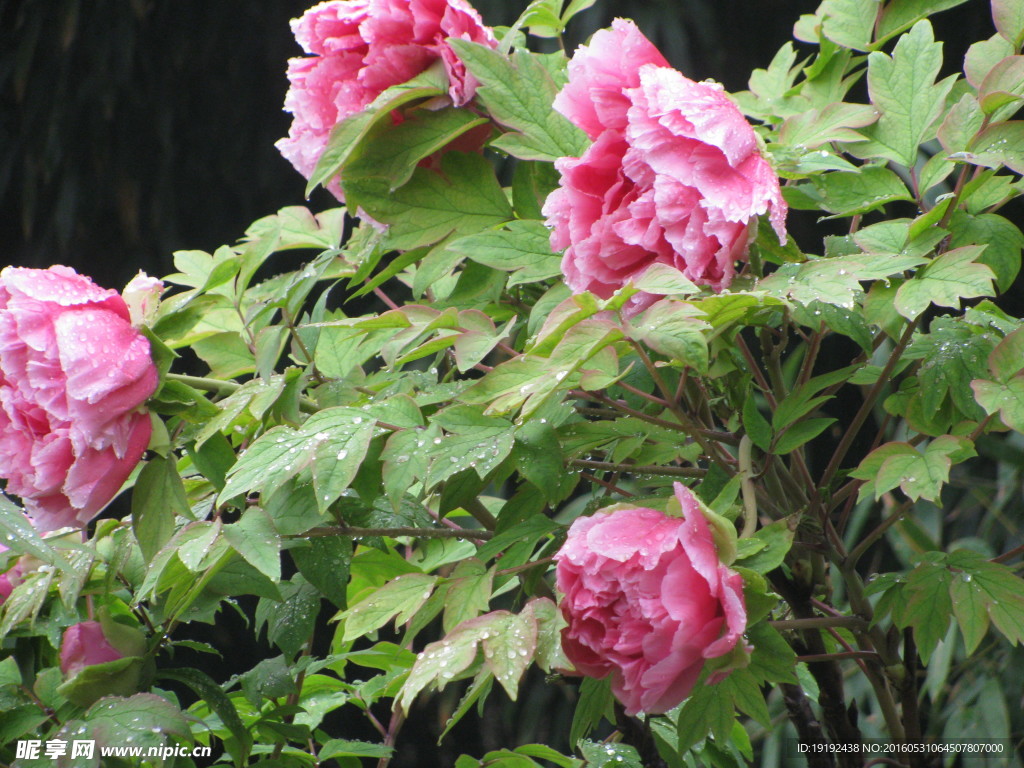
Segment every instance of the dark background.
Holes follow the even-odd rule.
[[[0,264],[42,267],[61,262],[92,276],[100,285],[120,289],[140,267],[156,277],[172,271],[171,252],[185,248],[209,250],[238,239],[251,221],[287,205],[303,204],[304,181],[272,145],[287,132],[291,117],[283,112],[286,59],[301,54],[288,26],[313,0],[0,0]],[[765,66],[789,36],[799,14],[814,12],[815,0],[602,0],[571,24],[567,42],[570,50],[616,16],[632,17],[678,69],[694,79],[715,78],[731,91],[744,89],[752,68]],[[470,718],[436,754],[432,745],[443,722],[428,722],[425,709],[411,718],[425,733],[404,732],[395,766],[450,765],[456,755],[519,743],[522,734],[546,741],[545,728],[560,731],[569,713],[570,693],[537,680],[525,688],[519,705],[490,704],[484,719]],[[959,69],[966,46],[993,33],[988,0],[973,0],[934,19],[938,38],[946,41],[946,73]],[[240,646],[253,636],[235,612],[225,611],[203,635],[226,654],[214,673],[218,679],[251,668],[270,649]],[[518,15],[526,0],[475,0],[487,24],[508,24]],[[812,215],[790,224],[821,243]],[[373,732],[351,732],[354,722],[328,721],[347,737],[373,738]],[[319,190],[309,203],[314,210],[336,206],[333,198]],[[439,709],[451,711],[457,700],[445,701]]]

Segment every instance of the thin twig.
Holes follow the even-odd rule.
[[[773,620],[768,622],[773,628],[780,630],[812,629],[816,628],[823,629],[839,627],[859,631],[867,628],[867,622],[859,616],[830,616],[826,617],[815,617]]]
[[[739,467],[739,476],[741,480],[741,488],[744,510],[744,522],[740,536],[744,538],[752,536],[756,530],[758,519],[756,493],[753,481],[752,458],[752,441],[748,435],[744,435],[741,440],[738,453]]]
[[[581,477],[589,482],[599,485],[607,489],[626,497],[635,497],[635,494],[632,493],[621,488],[616,484],[600,479],[595,476],[585,472],[581,472]]]
[[[888,516],[873,530],[864,537],[850,553],[846,559],[844,566],[852,569],[861,557],[890,527],[901,519],[911,505],[911,501],[906,501],[898,506],[895,511]]]
[[[820,654],[810,654],[797,656],[797,660],[802,662],[809,663],[825,661],[858,660],[868,659],[877,661],[878,657],[877,653],[866,651],[849,651],[847,652],[840,652]]]
[[[671,466],[622,464],[610,462],[578,459],[570,459],[566,462],[571,466],[596,470],[626,472],[626,473],[676,477],[689,477],[698,478],[706,475],[706,470],[698,468],[675,467]]]
[[[889,379],[892,372],[909,343],[918,325],[919,317],[909,323],[879,376],[844,433],[839,445],[834,453],[830,462],[822,476],[819,487],[823,489],[827,487],[838,470],[849,449],[874,406],[884,386],[890,383]]]

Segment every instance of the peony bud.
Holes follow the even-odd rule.
[[[66,679],[57,692],[80,706],[87,707],[103,696],[130,696],[146,685],[152,675],[153,659],[145,655],[146,639],[140,630],[113,620],[105,610],[101,609],[100,621],[85,621],[68,627],[64,632],[60,652],[60,665]]]
[[[151,325],[158,309],[160,297],[164,290],[164,284],[160,279],[150,277],[141,271],[127,284],[122,292],[122,296],[128,308],[132,325],[137,328]]]
[[[74,677],[82,668],[117,660],[123,658],[123,654],[116,649],[106,640],[101,623],[95,621],[86,621],[68,627],[63,635],[60,653],[60,666],[66,677]]]

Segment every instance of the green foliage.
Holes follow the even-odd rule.
[[[955,79],[953,75],[935,83],[942,63],[942,45],[935,42],[931,24],[926,20],[921,20],[907,33],[899,38],[891,57],[879,51],[872,52],[868,58],[868,87],[872,102],[882,112],[876,124],[862,131],[869,141],[856,147],[856,153],[865,157],[881,157],[911,168],[916,164],[919,144],[933,136],[933,130]]]
[[[586,145],[584,134],[560,114],[552,110],[551,105],[560,85],[542,58],[525,51],[517,51],[509,58],[482,45],[455,39],[453,47],[470,72],[482,85],[479,92],[480,100],[493,119],[512,131],[492,142],[492,146],[520,159],[552,161],[562,156],[578,156]]]

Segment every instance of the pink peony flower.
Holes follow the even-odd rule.
[[[70,678],[86,667],[121,659],[125,656],[110,644],[104,634],[101,624],[96,621],[86,621],[68,627],[64,632],[60,652],[60,666],[63,673]]]
[[[55,266],[45,270],[9,267],[0,272],[0,475],[6,479],[6,492],[20,496],[33,523],[42,531],[85,524],[112,499],[145,451],[152,429],[149,415],[140,407],[155,390],[158,378],[147,339],[132,327],[126,302],[115,291],[102,289],[70,268]]]
[[[697,83],[668,67],[660,54],[632,23],[618,18],[610,29],[599,31],[569,62],[569,81],[556,98],[554,106],[595,140],[580,158],[568,157],[555,161],[562,181],[544,204],[553,249],[565,251],[562,264],[567,284],[576,292],[589,291],[605,299],[656,262],[672,266],[695,283],[721,290],[731,284],[736,260],[744,258],[751,234],[750,225],[757,215],[768,212],[777,236],[784,241],[786,208],[776,175],[760,152],[753,129],[717,83]],[[633,298],[626,312],[635,313],[655,300],[641,293]]]
[[[440,58],[449,76],[449,99],[458,107],[473,98],[477,84],[445,40],[450,36],[496,47],[494,35],[466,0],[328,0],[308,9],[302,17],[292,21],[292,30],[309,57],[290,59],[288,73],[291,85],[285,99],[285,110],[295,115],[288,137],[277,142],[277,148],[305,178],[310,178],[335,125],[366,108],[385,88],[411,80]],[[344,199],[337,179],[327,186],[340,201]]]
[[[688,488],[676,483],[675,492],[684,516],[676,519],[649,508],[624,508],[577,519],[571,526],[565,543],[557,555],[557,588],[564,594],[560,607],[568,625],[562,632],[562,647],[578,672],[598,679],[612,674],[612,689],[629,713],[664,713],[688,696],[706,662],[732,652],[746,627],[742,577],[721,563],[709,524]]]

